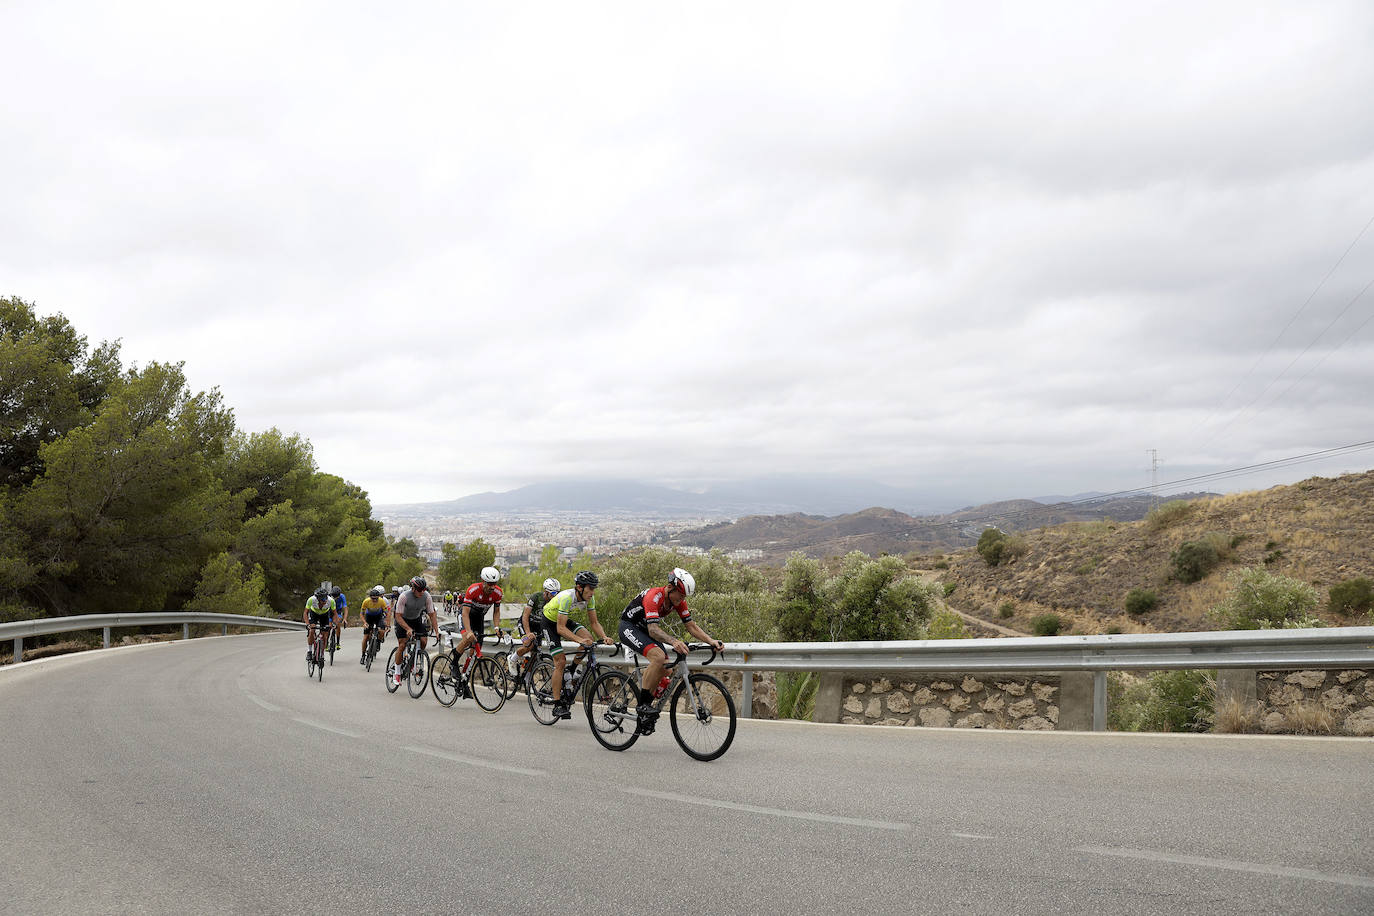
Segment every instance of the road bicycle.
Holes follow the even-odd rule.
[[[609,657],[619,656],[623,645],[617,642],[610,646],[599,642],[581,647],[570,654],[564,670],[564,679],[559,699],[570,708],[575,699],[581,699],[585,708],[590,708],[589,700],[592,695],[592,687],[600,666],[594,650],[600,645],[612,649]],[[530,709],[535,719],[543,725],[553,725],[559,720],[555,713],[552,689],[556,672],[552,658],[544,657],[535,663],[526,676],[525,686]]]
[[[407,684],[408,692],[412,698],[418,699],[424,693],[429,674],[429,656],[420,646],[422,634],[417,632],[411,634],[402,653],[401,666],[402,681]],[[389,661],[385,671],[387,692],[395,693],[400,686],[395,680],[395,663]]]
[[[370,632],[363,653],[363,660],[365,671],[370,672],[372,664],[376,657],[384,640],[385,628],[381,623],[369,628]]]
[[[322,682],[323,674],[325,649],[328,638],[325,630],[333,628],[311,624],[310,652],[307,659],[307,678],[318,675],[318,680]]]
[[[330,634],[328,648],[328,653],[329,665],[333,666],[335,653],[339,647],[341,634],[340,629],[340,624],[337,622],[330,626]]]
[[[608,668],[597,677],[590,690],[591,699],[585,706],[594,737],[605,748],[616,751],[628,749],[642,735],[651,734],[664,705],[668,705],[671,728],[677,742],[688,755],[701,762],[717,759],[728,750],[735,734],[737,718],[733,699],[721,681],[703,672],[690,670],[687,661],[690,652],[709,649],[712,656],[700,665],[709,665],[719,655],[713,645],[697,643],[688,645],[688,653],[674,652],[668,683],[658,691],[645,716],[641,717],[637,711],[640,664],[639,655],[634,656],[635,666],[632,672]]]
[[[440,626],[442,643],[447,650],[435,657],[431,666],[430,686],[437,701],[450,708],[460,696],[470,696],[481,709],[492,714],[502,707],[509,695],[507,689],[509,678],[505,669],[504,660],[498,662],[497,657],[484,655],[482,642],[478,641],[459,656],[455,646],[460,637],[452,625]],[[496,636],[496,645],[500,646],[503,637]]]
[[[520,642],[514,635],[507,634],[511,640],[510,647],[493,655],[507,673],[506,699],[510,699],[522,688],[529,692],[530,675],[535,665],[541,660],[551,660],[552,656],[543,649],[543,639],[542,634],[530,652],[521,658],[515,655]],[[515,675],[510,674],[508,662],[509,657],[515,657],[519,663],[519,672]],[[526,634],[517,619],[517,631],[522,640]]]

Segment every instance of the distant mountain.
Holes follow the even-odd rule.
[[[376,506],[377,514],[389,517],[434,518],[484,512],[537,512],[541,511],[624,512],[665,517],[805,513],[834,516],[876,505],[889,505],[912,512],[942,512],[960,504],[952,498],[855,479],[782,476],[721,483],[699,493],[625,480],[564,481],[535,484],[504,492],[489,492],[441,502]]]

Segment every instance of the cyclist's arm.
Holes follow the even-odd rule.
[[[661,627],[657,622],[650,621],[646,621],[646,628],[651,637],[662,644],[670,645],[676,650],[683,653],[686,653],[686,644]]]
[[[597,613],[595,609],[589,609],[589,620],[591,629],[597,634],[601,642],[609,644],[613,644],[613,640],[609,639],[599,621]]]
[[[703,641],[711,644],[719,651],[723,648],[724,644],[710,636],[695,620],[685,621],[685,625],[688,631]]]

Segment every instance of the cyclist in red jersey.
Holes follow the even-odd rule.
[[[639,691],[639,716],[641,723],[651,729],[656,714],[651,705],[665,672],[667,658],[664,644],[681,653],[686,653],[688,647],[661,627],[659,621],[670,610],[677,613],[690,633],[715,647],[718,652],[723,650],[724,643],[712,637],[692,619],[686,601],[695,591],[695,579],[682,568],[676,568],[670,573],[667,586],[647,589],[633,599],[621,615],[619,634],[622,642],[632,647],[649,661]]]
[[[462,638],[455,649],[459,655],[483,638],[486,614],[490,610],[493,614],[493,626],[499,635],[500,607],[504,593],[498,584],[500,573],[495,567],[489,566],[482,569],[479,582],[473,584],[461,595],[460,616]]]

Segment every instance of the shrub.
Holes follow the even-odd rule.
[[[999,617],[1003,619],[1009,619],[1013,617],[1016,609],[1013,601],[1004,601],[999,607]]]
[[[1222,561],[1223,554],[1215,540],[1208,535],[1198,541],[1185,541],[1171,554],[1172,576],[1178,581],[1186,584],[1200,581]]]
[[[1029,546],[1025,539],[1017,535],[1012,535],[1005,538],[1001,559],[1001,563],[1010,563],[1028,554]]]
[[[1212,609],[1210,614],[1224,629],[1271,629],[1321,625],[1312,615],[1319,602],[1319,597],[1315,588],[1302,581],[1272,573],[1258,567],[1234,571],[1228,579],[1232,589],[1226,600]]]
[[[1112,672],[1109,676],[1109,727],[1118,730],[1172,732],[1205,731],[1214,717],[1215,674],[1202,671],[1161,671],[1142,678],[1125,673]]]
[[[1039,636],[1056,636],[1063,627],[1063,620],[1058,614],[1043,614],[1033,618],[1031,622],[1034,635]]]
[[[961,639],[970,638],[970,633],[963,618],[949,609],[943,609],[938,611],[933,615],[927,628],[927,639]]]
[[[1123,605],[1128,614],[1137,615],[1142,614],[1156,607],[1158,602],[1157,593],[1151,589],[1133,588],[1127,594]]]
[[[948,597],[951,595],[958,589],[958,582],[945,582],[942,584],[944,597]]]
[[[1098,558],[1090,558],[1084,561],[1074,568],[1073,572],[1077,575],[1087,575],[1094,571],[1099,563]]]
[[[785,718],[811,720],[814,710],[815,695],[820,681],[819,675],[812,672],[778,672],[776,678],[777,714],[780,719]]]
[[[1184,500],[1172,500],[1161,504],[1148,512],[1145,519],[1148,527],[1151,531],[1161,531],[1188,517],[1196,509],[1194,504]]]
[[[1364,576],[1334,585],[1329,588],[1329,608],[1332,612],[1351,615],[1370,611],[1374,604],[1374,582]]]
[[[940,559],[933,564],[933,568],[937,570],[946,570],[950,568],[950,563],[946,560]]]
[[[1007,536],[997,528],[989,527],[983,530],[977,543],[976,550],[988,566],[995,567],[1002,562]]]

